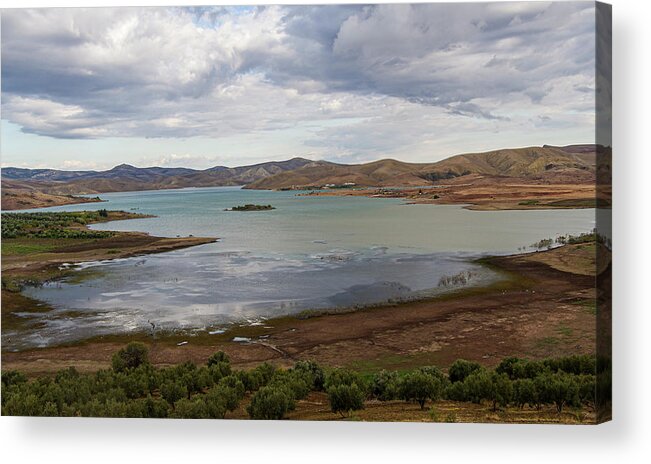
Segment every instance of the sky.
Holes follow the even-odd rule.
[[[593,2],[511,2],[503,3],[468,3],[295,6],[3,9],[1,19],[1,127],[0,152],[2,166],[66,169],[105,169],[123,163],[139,166],[181,166],[202,169],[218,165],[235,166],[297,157],[355,164],[389,157],[412,162],[432,162],[457,154],[502,148],[550,144],[594,143],[595,115],[595,11]]]

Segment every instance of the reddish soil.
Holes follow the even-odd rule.
[[[538,179],[516,178],[480,175],[473,174],[439,182],[436,187],[412,187],[397,190],[386,188],[336,189],[312,192],[308,195],[331,196],[340,195],[402,198],[410,203],[445,204],[466,204],[468,209],[481,210],[530,209],[572,208],[595,207],[596,187],[594,180],[588,182],[584,180],[572,184],[572,179],[557,179],[552,183],[542,178]],[[606,197],[607,192],[600,196]]]

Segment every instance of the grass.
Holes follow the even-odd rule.
[[[549,336],[541,339],[536,342],[537,347],[540,348],[552,348],[558,345],[559,343],[559,339],[555,337]]]
[[[582,307],[585,312],[591,315],[596,316],[597,312],[597,304],[596,299],[591,298],[585,299],[580,298],[571,302],[571,304],[576,305]]]
[[[11,256],[26,255],[51,251],[59,246],[48,240],[36,241],[32,239],[4,239],[2,242],[1,252],[3,257]]]
[[[518,203],[518,205],[525,206],[530,206],[537,205],[539,204],[539,200],[526,200]]]
[[[603,208],[610,207],[610,202],[606,200],[599,198],[600,199],[592,198],[586,198],[582,199],[571,199],[559,200],[548,203],[548,205],[552,206],[572,208]]]
[[[346,366],[363,375],[372,375],[384,369],[393,371],[404,372],[410,371],[417,367],[439,364],[437,354],[433,352],[423,352],[425,353],[405,354],[389,354],[378,357],[374,359],[358,360],[351,362]]]
[[[586,300],[579,304],[585,308],[585,311],[592,315],[597,315],[597,307],[596,300]]]
[[[560,335],[568,337],[572,335],[573,334],[573,330],[567,326],[561,325],[557,330]]]

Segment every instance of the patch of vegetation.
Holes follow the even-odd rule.
[[[247,205],[240,206],[236,206],[231,208],[230,211],[261,211],[272,210],[276,208],[271,205],[265,205],[245,204]]]
[[[34,242],[29,240],[19,239],[3,239],[2,244],[2,256],[7,257],[7,256],[24,255],[47,252],[58,248],[58,244],[54,242]]]
[[[452,276],[442,276],[439,280],[438,287],[461,286],[467,285],[470,280],[475,276],[475,273],[468,271],[462,271],[457,274]]]
[[[551,249],[554,243],[554,239],[543,239],[538,242],[531,245],[531,247],[536,249],[538,250],[545,249]]]
[[[595,315],[596,317],[597,311],[597,304],[596,299],[582,299],[584,300],[579,300],[573,303],[574,304],[582,306],[588,314]]]
[[[441,180],[454,178],[464,176],[471,174],[471,171],[465,170],[460,173],[450,169],[447,171],[435,171],[427,173],[418,174],[418,177],[431,182],[435,182]]]
[[[518,205],[525,206],[530,206],[537,205],[539,204],[539,200],[526,200],[518,203]]]
[[[64,239],[71,238],[75,239],[84,238],[107,238],[113,236],[115,232],[105,231],[96,231],[88,230],[84,226],[92,223],[106,221],[110,213],[104,209],[99,211],[60,212],[12,213],[2,213],[2,222],[1,233],[3,239],[11,239],[24,237],[31,238]]]
[[[549,206],[561,207],[570,208],[590,208],[603,207],[608,205],[608,203],[603,201],[604,200],[599,201],[594,198],[587,198],[585,199],[570,199],[553,201],[548,203]]]
[[[573,330],[567,326],[561,325],[562,326],[558,327],[558,333],[563,336],[565,336],[567,337],[572,335],[573,334]]]
[[[458,360],[448,376],[434,366],[417,368],[407,372],[381,371],[369,379],[350,369],[324,369],[312,361],[299,361],[291,369],[281,369],[265,363],[251,370],[232,370],[228,356],[218,351],[202,367],[190,362],[163,368],[156,368],[149,363],[145,346],[137,342],[129,344],[113,356],[113,368],[84,375],[72,368],[60,371],[53,377],[44,376],[30,380],[19,371],[2,372],[2,415],[179,418],[223,418],[240,407],[246,396],[250,397],[246,410],[252,419],[275,420],[283,419],[311,392],[326,390],[331,411],[344,417],[355,418],[352,413],[364,408],[366,400],[401,401],[418,404],[423,411],[428,403],[434,405],[440,400],[459,402],[485,403],[495,410],[510,406],[540,409],[542,405],[554,405],[559,414],[568,405],[580,412],[582,407],[594,408],[598,401],[610,401],[610,362],[590,356],[574,356],[537,361],[515,358],[504,359],[493,371],[468,361]],[[442,419],[433,405],[428,413],[434,422]],[[442,420],[456,422],[456,413],[450,411]]]
[[[559,342],[558,338],[549,336],[551,337],[545,337],[537,341],[537,346],[541,348],[550,348],[556,346]]]

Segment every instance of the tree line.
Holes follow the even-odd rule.
[[[82,374],[72,367],[58,372],[54,377],[45,376],[30,380],[19,371],[2,372],[2,415],[176,418],[223,418],[240,407],[246,396],[250,397],[245,410],[251,419],[282,419],[295,408],[298,401],[307,397],[313,391],[325,392],[332,412],[344,417],[363,408],[366,400],[393,401],[398,400],[418,404],[422,410],[429,403],[443,399],[488,404],[494,409],[510,406],[541,409],[542,405],[555,405],[559,413],[566,407],[596,406],[596,400],[609,401],[610,375],[605,375],[610,369],[610,363],[598,363],[594,356],[574,356],[536,361],[513,358],[504,359],[495,369],[487,369],[475,362],[457,360],[450,367],[447,374],[437,367],[423,367],[407,372],[383,370],[370,377],[346,368],[325,368],[312,361],[299,361],[289,369],[278,368],[266,362],[251,370],[234,370],[226,354],[220,351],[212,355],[205,365],[198,366],[189,361],[172,367],[157,368],[149,363],[145,344],[133,342],[113,355],[112,367],[92,374]]]

